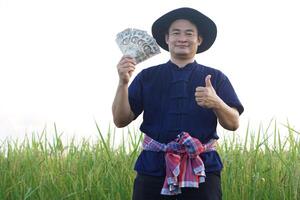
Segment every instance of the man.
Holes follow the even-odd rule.
[[[217,121],[227,130],[236,130],[239,126],[239,116],[244,110],[229,80],[221,71],[198,64],[194,59],[195,54],[203,52],[210,48],[214,42],[217,34],[217,28],[213,21],[198,11],[191,8],[180,8],[169,12],[155,21],[152,27],[152,33],[160,47],[170,52],[170,60],[166,63],[145,69],[137,75],[128,89],[128,84],[136,65],[135,61],[131,57],[123,56],[117,66],[119,77],[119,83],[112,108],[114,121],[117,127],[124,127],[139,116],[143,111],[143,120],[140,129],[145,135],[145,140],[143,144],[143,150],[137,160],[135,167],[137,174],[134,185],[133,200],[185,199],[190,200],[213,200],[222,198],[220,172],[223,166],[218,154],[214,148],[214,144],[218,137],[216,131]]]

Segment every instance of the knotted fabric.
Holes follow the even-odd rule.
[[[166,175],[163,187],[161,191],[161,195],[172,195],[181,194],[181,187],[189,187],[198,188],[200,183],[205,182],[205,167],[203,162],[199,155],[204,152],[213,151],[215,150],[216,139],[211,139],[208,143],[203,145],[198,139],[191,137],[188,132],[183,132],[178,135],[176,139],[167,144],[160,143],[145,135],[144,140],[142,146],[144,150],[159,152],[161,151],[165,152],[166,170]]]

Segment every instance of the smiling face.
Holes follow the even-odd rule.
[[[168,34],[166,34],[166,43],[168,44],[169,50],[170,53],[172,58],[177,59],[193,59],[197,51],[198,46],[201,44],[202,40],[201,36],[198,35],[197,27],[194,24],[187,20],[181,19],[174,21],[170,26]]]

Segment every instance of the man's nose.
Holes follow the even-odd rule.
[[[187,41],[187,37],[183,34],[180,34],[178,38],[178,41],[182,42],[186,42]]]

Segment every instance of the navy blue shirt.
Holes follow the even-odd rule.
[[[182,68],[169,61],[170,62],[142,70],[135,78],[129,86],[129,101],[131,109],[137,118],[143,111],[143,121],[140,127],[141,131],[153,139],[161,143],[167,143],[175,139],[177,135],[183,131],[188,132],[191,136],[199,139],[202,143],[206,143],[212,138],[217,139],[219,138],[216,132],[217,122],[217,118],[212,109],[204,108],[196,104],[195,97],[195,89],[199,86],[205,87],[205,77],[210,74],[211,76],[211,82],[218,96],[228,105],[237,109],[240,115],[244,109],[237,96],[228,78],[219,70],[201,65],[196,62],[191,63]],[[165,176],[165,165],[164,152],[142,151],[137,160],[135,166],[136,171],[143,174],[157,176]],[[205,165],[206,172],[216,171],[220,171],[223,166],[220,157],[216,151],[212,151],[200,155]]]

